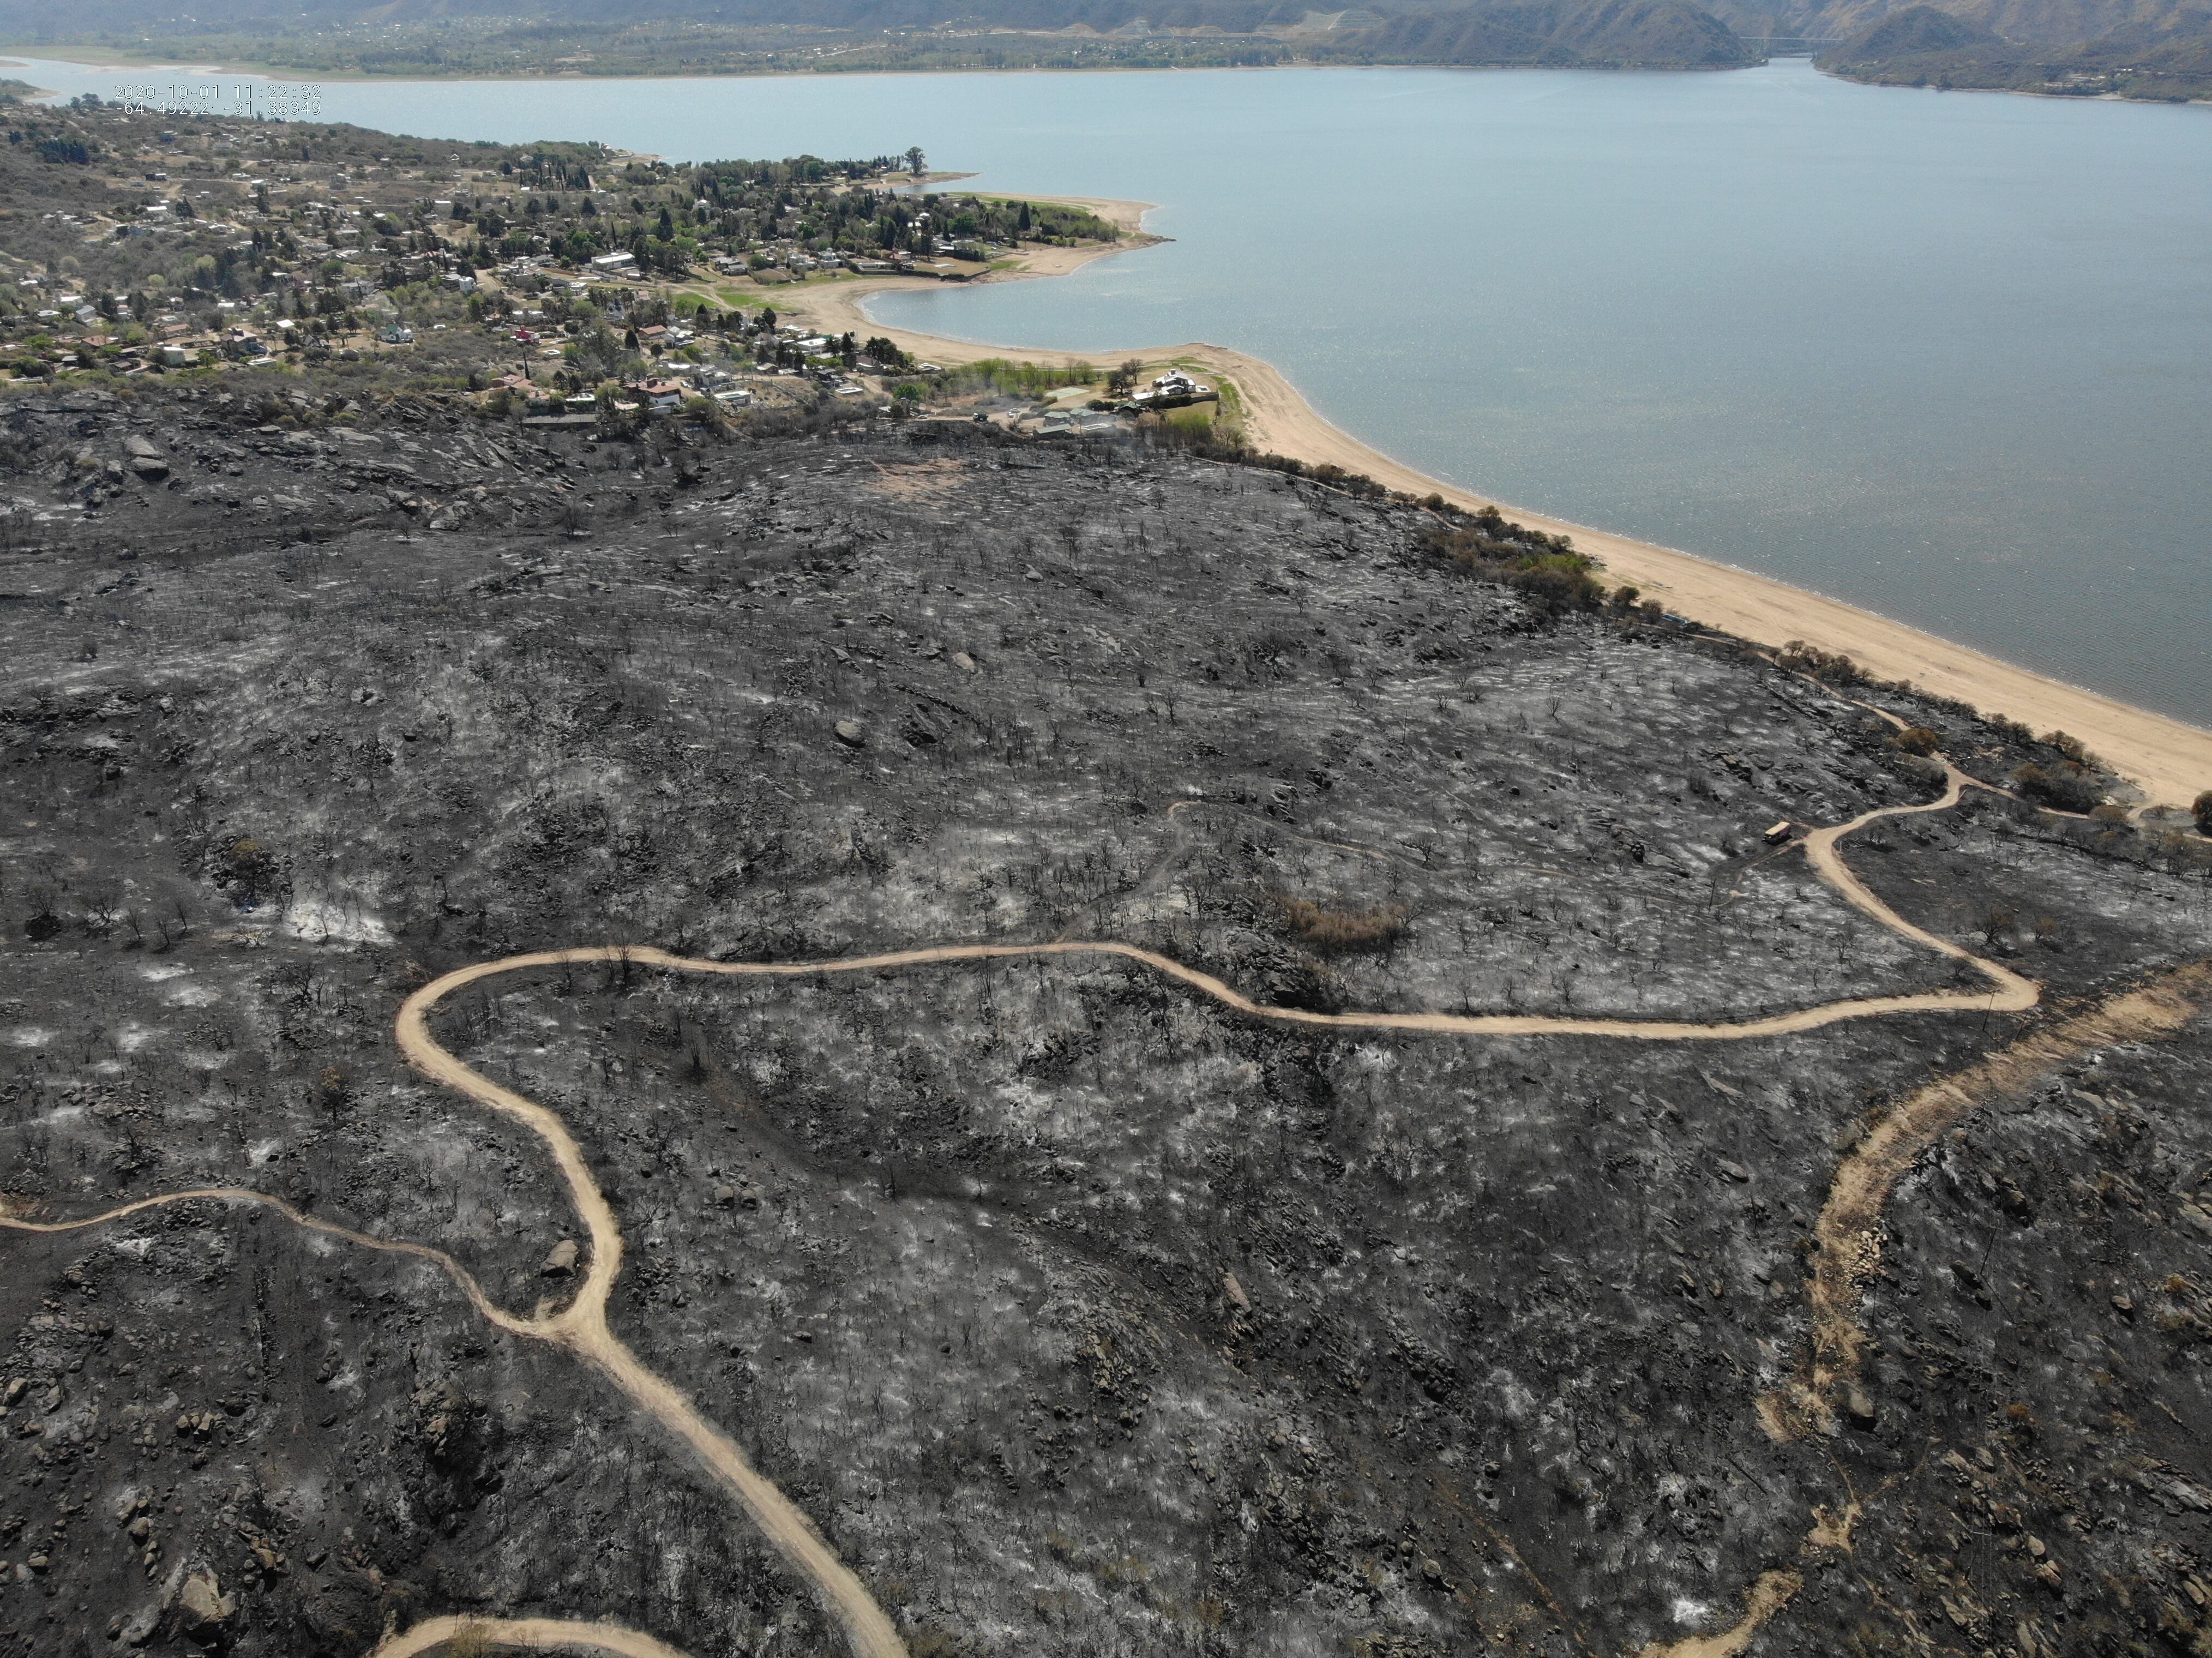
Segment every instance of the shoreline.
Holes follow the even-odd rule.
[[[807,76],[1059,75],[1279,71],[1302,70],[1431,70],[1481,72],[1536,70],[1624,74],[1721,74],[1765,68],[1777,57],[1812,58],[1813,54],[1785,53],[1735,65],[1605,68],[1593,64],[1405,63],[1338,63],[1299,58],[1273,64],[1237,64],[1048,66],[1029,65],[997,69],[979,65],[918,68],[875,67],[848,70],[818,65],[810,68],[596,71],[586,69],[471,70],[439,73],[417,67],[398,74],[309,68],[264,62],[181,62],[77,44],[58,47],[0,46],[0,57],[13,56],[100,71],[160,70],[208,76],[234,76],[316,83],[422,83],[467,82],[778,79]],[[2212,107],[2212,99],[2132,98],[2118,92],[2076,94],[2007,87],[1935,86],[1864,80],[1814,65],[1815,71],[1828,79],[1871,90],[1938,93],[1983,93],[2076,103],[2105,102],[2127,106]],[[40,88],[34,95],[50,99],[60,94]]]
[[[1421,496],[1434,493],[1469,511],[1490,505],[1529,527],[1570,537],[1616,580],[1633,584],[1674,613],[1770,648],[1799,641],[1850,657],[1869,674],[2020,722],[2039,733],[2065,731],[2142,792],[2143,806],[2185,809],[2212,783],[2212,732],[2053,677],[1829,596],[1696,554],[1525,508],[1429,477],[1357,438],[1324,418],[1277,367],[1257,356],[1202,342],[1086,352],[1006,347],[899,328],[877,321],[865,307],[870,295],[900,289],[942,290],[935,278],[866,277],[774,293],[768,302],[832,332],[860,331],[885,336],[907,351],[948,365],[994,358],[1054,366],[1111,363],[1129,358],[1188,362],[1231,380],[1243,399],[1246,434],[1255,449],[1366,475],[1393,489]],[[1146,240],[1108,248],[1053,251],[979,282],[1019,280],[1065,274],[1094,260],[1158,241],[1140,230],[1146,203],[1079,199]]]

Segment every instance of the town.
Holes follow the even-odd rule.
[[[990,406],[1031,429],[1068,430],[1054,410],[998,397],[990,379],[916,361],[884,338],[824,334],[777,309],[780,297],[832,282],[900,276],[961,282],[1018,267],[1025,251],[1111,246],[1118,229],[1081,206],[915,191],[929,179],[922,151],[848,161],[727,161],[681,167],[587,143],[514,146],[424,142],[337,125],[135,109],[84,97],[58,109],[18,101],[0,107],[9,141],[0,151],[0,377],[21,382],[258,371],[314,377],[318,400],[413,390],[471,396],[492,416],[582,426],[606,417],[711,419],[836,401],[895,418],[968,394],[962,415]],[[1187,406],[1164,382],[1121,408]]]

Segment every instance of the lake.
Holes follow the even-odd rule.
[[[419,135],[510,140],[586,137],[680,159],[928,151],[933,166],[976,171],[979,188],[1144,198],[1170,245],[1105,259],[1065,280],[881,296],[875,314],[899,325],[1001,343],[1091,349],[1201,338],[1269,357],[1338,425],[1427,472],[1542,511],[1686,549],[1821,591],[2125,699],[2212,725],[2212,109],[1858,88],[1782,59],[1756,70],[1692,75],[1407,69],[322,84],[325,116]],[[71,93],[154,76],[35,63],[27,78]]]

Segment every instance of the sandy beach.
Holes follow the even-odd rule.
[[[923,359],[952,365],[991,357],[1049,364],[1182,361],[1200,366],[1231,382],[1243,402],[1246,434],[1255,448],[1367,475],[1390,488],[1421,495],[1435,493],[1465,508],[1492,505],[1528,525],[1569,535],[1617,580],[1634,584],[1674,613],[1757,643],[1776,647],[1797,640],[1850,657],[1877,678],[1903,681],[2044,732],[2066,731],[2141,789],[2145,805],[2184,807],[2212,785],[2212,732],[2064,683],[1848,604],[1685,551],[1567,521],[1443,483],[1392,459],[1324,420],[1279,371],[1262,359],[1201,342],[1085,353],[1019,349],[887,328],[866,313],[866,297],[891,288],[942,287],[933,278],[872,277],[768,290],[763,295],[781,312],[807,319],[825,331],[884,336]],[[1132,239],[1112,249],[1042,249],[985,281],[1054,276],[1158,240],[1139,235],[1147,203],[1061,197],[1111,220]]]

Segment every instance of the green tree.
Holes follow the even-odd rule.
[[[925,157],[924,152],[921,147],[915,146],[908,149],[903,155],[910,174],[920,175],[924,172]]]
[[[2208,789],[2198,795],[2193,802],[2192,811],[2198,834],[2212,836],[2212,789]]]

